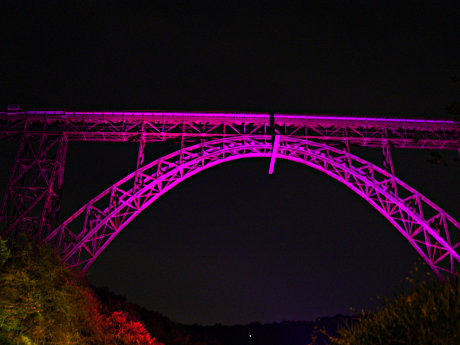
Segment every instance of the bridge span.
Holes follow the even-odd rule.
[[[331,140],[372,147],[381,147],[388,142],[396,148],[459,149],[460,131],[458,122],[451,120],[440,120],[390,117],[386,118],[358,116],[357,117],[333,115],[226,112],[168,112],[136,111],[67,111],[61,110],[45,111],[12,109],[6,112],[0,112],[0,140],[19,136],[25,133],[39,135],[58,136],[64,134],[67,140],[76,141],[142,141],[151,142],[182,138],[189,140],[226,137],[237,135],[260,135],[275,134],[307,139]]]
[[[23,110],[18,107],[11,107],[0,113],[0,140],[19,140],[19,147],[5,195],[0,210],[0,232],[5,236],[12,236],[19,232],[26,232],[57,247],[68,266],[86,270],[114,238],[139,214],[167,191],[194,174],[221,163],[243,158],[266,157],[269,162],[269,173],[273,173],[276,159],[285,159],[300,163],[323,172],[350,188],[381,213],[408,241],[439,277],[458,274],[460,267],[460,225],[454,218],[417,191],[395,176],[391,153],[392,149],[428,149],[460,151],[460,125],[459,121],[390,117],[263,113],[221,112],[104,111]],[[138,142],[139,146],[135,170],[84,205],[63,223],[58,218],[68,141],[119,142]],[[144,149],[146,142],[177,140],[181,145],[179,150],[150,162],[145,162]],[[382,164],[374,164],[354,155],[351,149],[355,145],[382,149]]]

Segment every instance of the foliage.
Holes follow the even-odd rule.
[[[5,240],[0,239],[0,268],[3,266],[10,257],[11,255],[11,253],[7,245],[7,241]]]
[[[150,334],[154,334],[156,338],[169,345],[220,345],[225,342],[220,342],[207,331],[197,325],[189,326],[178,324],[161,314],[146,309],[138,305],[127,300],[126,297],[118,295],[111,291],[106,287],[93,287],[94,292],[104,307],[104,312],[108,315],[115,313],[120,310],[127,312],[127,319],[134,321],[139,321],[143,323]]]
[[[424,345],[433,345],[460,344],[460,278],[456,277],[442,282],[438,280],[427,280],[416,282],[411,292],[402,293],[394,299],[386,301],[384,306],[381,310],[371,314],[362,313],[358,321],[350,324],[338,330],[339,337],[329,337],[330,344],[339,345],[358,345],[362,344],[371,345],[411,344]]]
[[[129,345],[133,344],[161,345],[155,339],[150,337],[143,324],[127,320],[126,314],[119,312],[106,314],[102,312],[102,307],[93,294],[86,281],[77,277],[76,273],[64,267],[53,250],[45,246],[39,246],[27,241],[18,241],[9,249],[4,241],[0,241],[0,344],[18,344],[93,345]]]
[[[141,322],[137,321],[128,321],[126,312],[119,311],[113,313],[108,316],[106,325],[108,330],[110,334],[112,334],[116,344],[125,345],[133,344],[146,345],[155,345],[159,344],[155,338],[151,338],[145,327]]]

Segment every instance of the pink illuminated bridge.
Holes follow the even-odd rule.
[[[22,110],[18,107],[10,107],[6,112],[0,113],[0,140],[19,139],[20,145],[0,213],[0,231],[5,235],[20,231],[27,232],[56,246],[68,266],[86,270],[118,234],[136,217],[165,193],[191,176],[219,164],[239,159],[261,157],[267,158],[268,173],[274,174],[276,159],[284,159],[305,165],[322,172],[354,191],[386,218],[390,223],[412,246],[439,277],[458,274],[460,267],[460,225],[454,218],[412,187],[395,176],[391,152],[393,148],[452,150],[460,152],[460,125],[458,121],[391,117],[382,118],[332,115],[205,112],[113,111]],[[65,221],[59,222],[57,218],[61,197],[67,145],[69,141],[111,141],[139,143],[138,155],[131,174],[110,186],[83,206]],[[157,159],[149,160],[144,156],[144,143],[172,140],[180,142],[180,149]],[[380,164],[367,161],[353,154],[353,146],[365,146],[381,150],[383,159]]]

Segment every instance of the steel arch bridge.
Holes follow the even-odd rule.
[[[20,138],[20,144],[17,156],[1,208],[0,229],[4,235],[25,231],[57,247],[67,265],[86,270],[117,235],[140,213],[166,192],[189,177],[215,165],[242,158],[265,157],[270,159],[269,174],[273,173],[276,159],[284,159],[303,164],[323,172],[350,188],[383,215],[406,239],[439,277],[458,274],[460,267],[460,223],[424,196],[395,176],[391,155],[391,148],[460,150],[460,122],[445,120],[441,121],[417,119],[393,119],[306,115],[227,113],[107,112],[31,111],[10,108],[8,112],[0,113],[0,139]],[[57,222],[67,144],[71,141],[139,141],[137,165],[134,171],[99,194],[62,223]],[[145,142],[180,140],[182,149],[143,165]],[[383,168],[352,154],[349,148],[354,145],[381,148],[383,153]]]

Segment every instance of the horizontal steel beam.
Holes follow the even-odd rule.
[[[175,139],[180,136],[189,141],[205,140],[241,135],[266,135],[270,133],[304,139],[347,142],[350,144],[373,147],[382,147],[387,141],[395,148],[406,148],[443,149],[456,150],[460,149],[460,122],[451,120],[411,119],[339,116],[335,115],[312,115],[274,114],[274,123],[270,124],[270,114],[262,113],[151,112],[147,111],[133,112],[117,112],[45,111],[21,111],[16,109],[12,111],[0,113],[0,140],[13,139],[25,133],[39,136],[45,133],[49,135],[64,135],[71,141],[97,141],[138,142],[143,138],[147,143]]]

